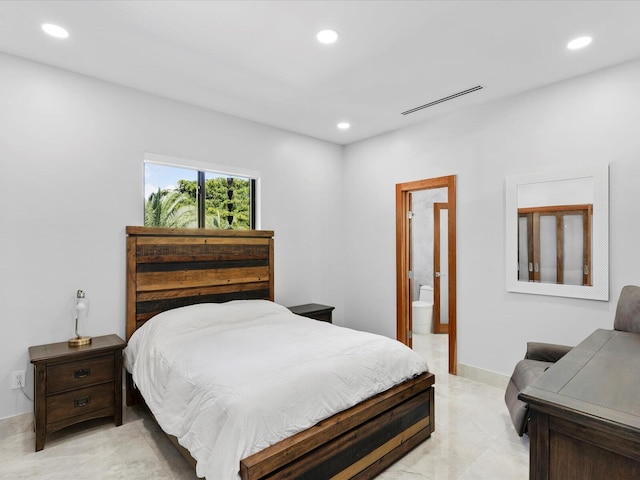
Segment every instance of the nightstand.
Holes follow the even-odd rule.
[[[313,304],[306,304],[288,307],[287,308],[292,312],[299,315],[318,320],[327,322],[332,324],[332,312],[335,308],[335,307],[324,305],[312,303]]]
[[[93,337],[91,344],[77,347],[69,347],[68,342],[63,342],[29,347],[30,360],[34,367],[34,406],[36,439],[35,451],[44,449],[46,435],[68,426],[91,419],[113,416],[115,425],[122,425],[122,350],[126,345],[125,341],[116,335]]]

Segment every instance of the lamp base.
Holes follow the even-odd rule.
[[[74,347],[91,344],[92,338],[93,337],[85,337],[79,336],[71,339],[69,339],[68,344],[70,347]]]

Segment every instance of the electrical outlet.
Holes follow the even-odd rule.
[[[11,389],[16,389],[21,388],[24,386],[25,380],[25,372],[26,371],[22,370],[20,371],[16,371],[11,373]]]

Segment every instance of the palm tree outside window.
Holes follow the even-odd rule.
[[[213,228],[236,229],[253,229],[255,216],[255,179],[241,176],[209,171],[205,171],[149,162],[145,162],[145,189],[144,222],[145,226],[151,226],[175,228]]]

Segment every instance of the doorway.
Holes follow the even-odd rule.
[[[456,374],[457,366],[456,291],[456,206],[455,175],[396,184],[396,257],[397,287],[397,339],[411,347],[413,326],[412,311],[412,303],[414,296],[414,273],[412,269],[412,231],[413,227],[412,194],[426,190],[446,189],[446,201],[433,203],[433,226],[434,230],[433,269],[431,282],[434,292],[434,333],[448,333],[449,373]],[[436,308],[438,308],[438,318],[436,319]],[[437,248],[441,253],[436,253]]]
[[[438,334],[447,334],[449,323],[448,296],[448,276],[448,202],[434,202],[433,207],[433,288],[434,293],[433,310],[433,333]],[[416,269],[415,261],[412,268]],[[413,248],[415,248],[415,237],[414,242]]]

